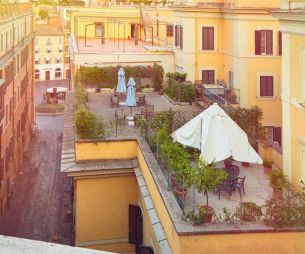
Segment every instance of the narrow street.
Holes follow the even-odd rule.
[[[72,218],[68,213],[72,211],[71,179],[60,173],[60,157],[63,122],[63,116],[36,116],[36,121],[39,127],[35,137],[32,138],[27,154],[22,167],[19,172],[12,187],[12,195],[9,208],[5,211],[4,215],[0,220],[0,234],[50,242],[55,241],[59,243],[70,245],[72,244]]]

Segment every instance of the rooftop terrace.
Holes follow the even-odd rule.
[[[205,204],[205,196],[194,191],[194,186],[190,187],[181,206],[181,200],[179,205],[175,198],[168,180],[168,171],[164,167],[157,153],[152,153],[147,143],[141,136],[140,130],[136,126],[122,125],[118,125],[116,133],[115,128],[115,119],[114,115],[115,109],[111,108],[110,95],[94,94],[89,94],[89,108],[99,116],[102,116],[106,125],[106,136],[104,141],[135,140],[137,141],[145,157],[149,167],[169,212],[176,229],[179,234],[203,234],[231,232],[268,232],[273,230],[273,227],[268,227],[262,223],[239,223],[235,224],[219,223],[211,223],[200,226],[195,226],[183,220],[183,211],[193,210],[196,206]],[[102,160],[93,162],[81,161],[75,163],[74,134],[71,130],[71,125],[73,125],[72,105],[67,108],[66,115],[69,120],[65,122],[65,128],[63,140],[62,163],[62,172],[69,172],[71,173],[85,170],[89,172],[92,170],[105,170],[109,168],[124,169],[136,169],[138,165],[136,160]],[[249,201],[254,202],[259,205],[263,205],[267,199],[271,197],[272,193],[267,177],[264,172],[263,167],[259,165],[252,165],[249,167],[244,167],[238,162],[234,162],[240,169],[240,176],[246,176],[245,189],[245,195],[242,195],[242,201]],[[227,192],[221,192],[220,199],[213,192],[209,193],[209,203],[215,210],[216,214],[223,214],[223,208],[227,208],[228,212],[233,212],[241,201],[238,191],[234,191],[230,198]],[[146,94],[146,102],[155,105],[155,111],[180,110],[191,114],[202,109],[195,105],[172,105],[166,98],[155,93]],[[124,106],[120,106],[125,115],[130,115],[130,109]],[[139,113],[141,110],[140,106],[133,108],[133,114]],[[220,162],[217,167],[224,167],[223,162]],[[88,142],[79,140],[78,142]],[[69,95],[66,99],[69,101]],[[103,143],[103,140],[98,141]]]

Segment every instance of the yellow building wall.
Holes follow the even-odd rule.
[[[201,235],[195,236],[180,236],[181,249],[181,253],[206,253],[221,254],[225,253],[230,254],[238,253],[257,254],[257,253],[264,254],[299,254],[304,253],[305,245],[305,232],[294,233],[296,232],[287,233],[260,233],[228,234]]]
[[[152,176],[144,157],[140,147],[138,147],[138,161],[144,178],[148,189],[152,198],[154,205],[160,220],[167,238],[169,244],[173,253],[178,254],[184,252],[180,252],[180,239],[171,220],[171,218],[166,208],[163,200]],[[145,237],[146,240],[150,237]]]
[[[134,244],[128,244],[128,224],[129,204],[137,205],[138,189],[138,185],[135,176],[114,176],[109,177],[86,179],[77,179],[76,182],[75,231],[75,242],[76,246],[82,246],[88,248],[92,248],[106,251],[121,252],[134,251],[135,249]],[[109,243],[105,244],[105,241],[114,241],[114,243]],[[115,243],[115,241],[122,241],[120,243]]]
[[[75,145],[76,157],[76,161],[86,160],[109,159],[120,159],[137,158],[137,153],[138,145],[136,141],[125,141],[119,142],[113,141],[92,143],[94,142],[77,142]]]
[[[305,75],[304,70],[305,66],[305,62],[302,63],[305,59],[302,59],[302,48],[304,51],[305,45],[305,36],[295,34],[291,34],[290,38],[291,40],[291,76],[291,84],[290,88],[291,94],[291,100],[294,104],[290,103],[291,109],[291,159],[291,167],[292,171],[291,176],[291,180],[294,184],[298,186],[301,178],[301,172],[302,168],[300,154],[301,149],[301,145],[305,146],[305,144],[301,144],[300,140],[301,136],[305,141],[305,112],[304,108],[297,107],[298,102],[303,102],[305,99],[305,92],[304,81]],[[284,118],[284,123],[289,120]]]

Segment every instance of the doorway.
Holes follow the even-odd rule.
[[[45,71],[45,78],[46,80],[50,80],[50,71]]]

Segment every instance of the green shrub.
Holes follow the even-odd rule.
[[[166,87],[165,92],[172,100],[176,101],[185,102],[191,102],[195,100],[195,89],[193,85],[183,84],[178,83],[177,81],[169,77],[167,89]]]
[[[182,82],[186,80],[187,73],[173,72],[175,73],[173,73],[170,72],[166,74],[166,77],[170,79],[173,79],[178,82]]]
[[[80,107],[76,112],[75,123],[77,131],[78,134],[80,138],[85,139],[93,138],[95,136],[96,130],[95,131],[96,125],[96,118],[95,114],[91,112],[85,108],[84,107]]]
[[[119,66],[99,67],[81,67],[78,72],[80,82],[84,85],[88,86],[92,85],[101,88],[115,88],[117,84],[118,78],[118,70],[123,66]],[[138,86],[136,87],[140,87],[140,82],[141,78],[153,78],[153,84],[156,91],[162,88],[164,72],[163,67],[154,63],[154,66],[126,66],[124,67],[126,83],[131,75],[135,80]]]

